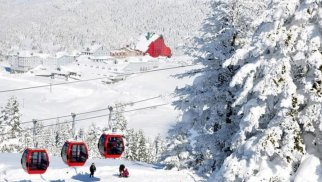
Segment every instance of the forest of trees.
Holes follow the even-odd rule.
[[[183,46],[188,43],[187,37],[194,35],[208,11],[206,2],[193,0],[176,1],[170,0],[156,0],[152,1],[140,0],[125,0],[121,1],[111,0],[93,0],[89,1],[83,0],[72,1],[68,0],[43,1],[31,0],[26,3],[23,1],[1,0],[0,13],[1,11],[0,22],[0,50],[6,55],[8,51],[15,53],[21,50],[31,50],[35,52],[54,53],[61,51],[68,51],[81,50],[94,40],[110,49],[120,48],[136,40],[142,34],[148,32],[155,32],[164,35],[165,40],[175,54],[180,54]]]

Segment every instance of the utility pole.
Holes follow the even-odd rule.
[[[108,126],[109,129],[112,130],[112,122],[111,119],[112,121],[112,117],[113,107],[112,106],[108,106],[109,112]]]
[[[35,119],[32,120],[33,124],[33,142],[35,149],[37,147],[36,138],[36,128],[37,120]]]
[[[75,113],[71,113],[72,119],[73,119],[72,124],[72,135],[73,139],[77,139],[76,136],[75,120],[76,114]]]

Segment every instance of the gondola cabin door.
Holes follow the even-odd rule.
[[[88,150],[87,145],[83,142],[66,141],[63,147],[61,152],[61,156],[65,164],[66,164],[69,166],[83,166],[88,158]]]

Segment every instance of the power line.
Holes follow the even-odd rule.
[[[150,106],[139,108],[134,109],[125,111],[112,113],[113,114],[124,113],[136,111],[141,110],[150,109],[167,105],[169,104],[167,103],[163,104],[162,104]],[[106,117],[110,114],[104,114],[102,115],[94,116],[86,118],[79,119],[75,120],[75,122],[87,120],[99,118],[104,117]],[[65,124],[73,122],[73,120],[69,121],[66,121],[58,123],[46,125],[38,127],[37,128],[37,129],[49,127],[54,126]],[[22,132],[33,130],[35,128],[28,128],[26,129],[19,131]],[[11,134],[11,132],[6,132],[8,133],[4,133],[0,134],[0,136]],[[39,121],[38,119],[37,121]]]
[[[12,89],[4,90],[0,90],[0,93],[12,92],[17,91],[33,89],[47,87],[55,86],[60,85],[74,84],[75,83],[86,82],[95,80],[99,80],[108,78],[110,78],[106,76],[104,77],[95,78],[82,80],[73,81],[69,82],[57,83],[42,85],[37,86],[27,87]],[[164,68],[152,70],[145,71],[141,72],[131,73],[120,74],[119,76],[127,76],[135,74],[142,74],[146,73],[155,72],[161,71],[174,69],[187,67],[196,66],[195,64],[191,64],[189,65],[185,65],[173,67],[168,68]]]
[[[147,101],[156,99],[161,97],[163,96],[159,95],[157,96],[148,98],[136,101],[123,104],[121,105],[124,106],[133,105],[139,103]],[[103,108],[89,111],[77,113],[74,113],[77,115],[81,115],[93,113],[97,112],[104,111],[108,110],[108,107],[104,108]],[[40,119],[38,120],[37,118],[37,121],[46,121],[55,119],[59,119],[69,117],[71,117],[70,113],[69,115],[65,115],[48,118]],[[29,123],[33,123],[32,119],[31,121],[23,122],[20,123],[20,125],[28,124]],[[0,125],[1,126],[6,126],[4,125]]]

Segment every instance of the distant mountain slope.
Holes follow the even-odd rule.
[[[83,0],[57,0],[53,1],[33,0],[0,0],[0,51],[5,53],[9,50],[28,49],[33,49],[37,51],[52,52],[64,50],[80,49],[92,41],[100,42],[108,47],[118,47],[124,45],[137,38],[141,33],[149,31],[163,34],[170,47],[174,49],[175,54],[179,54],[178,47],[188,43],[187,37],[192,36],[200,27],[202,21],[206,16],[209,11],[208,4],[209,0],[178,0],[174,1],[170,0],[125,0],[121,1],[115,0],[93,0],[89,1]]]

